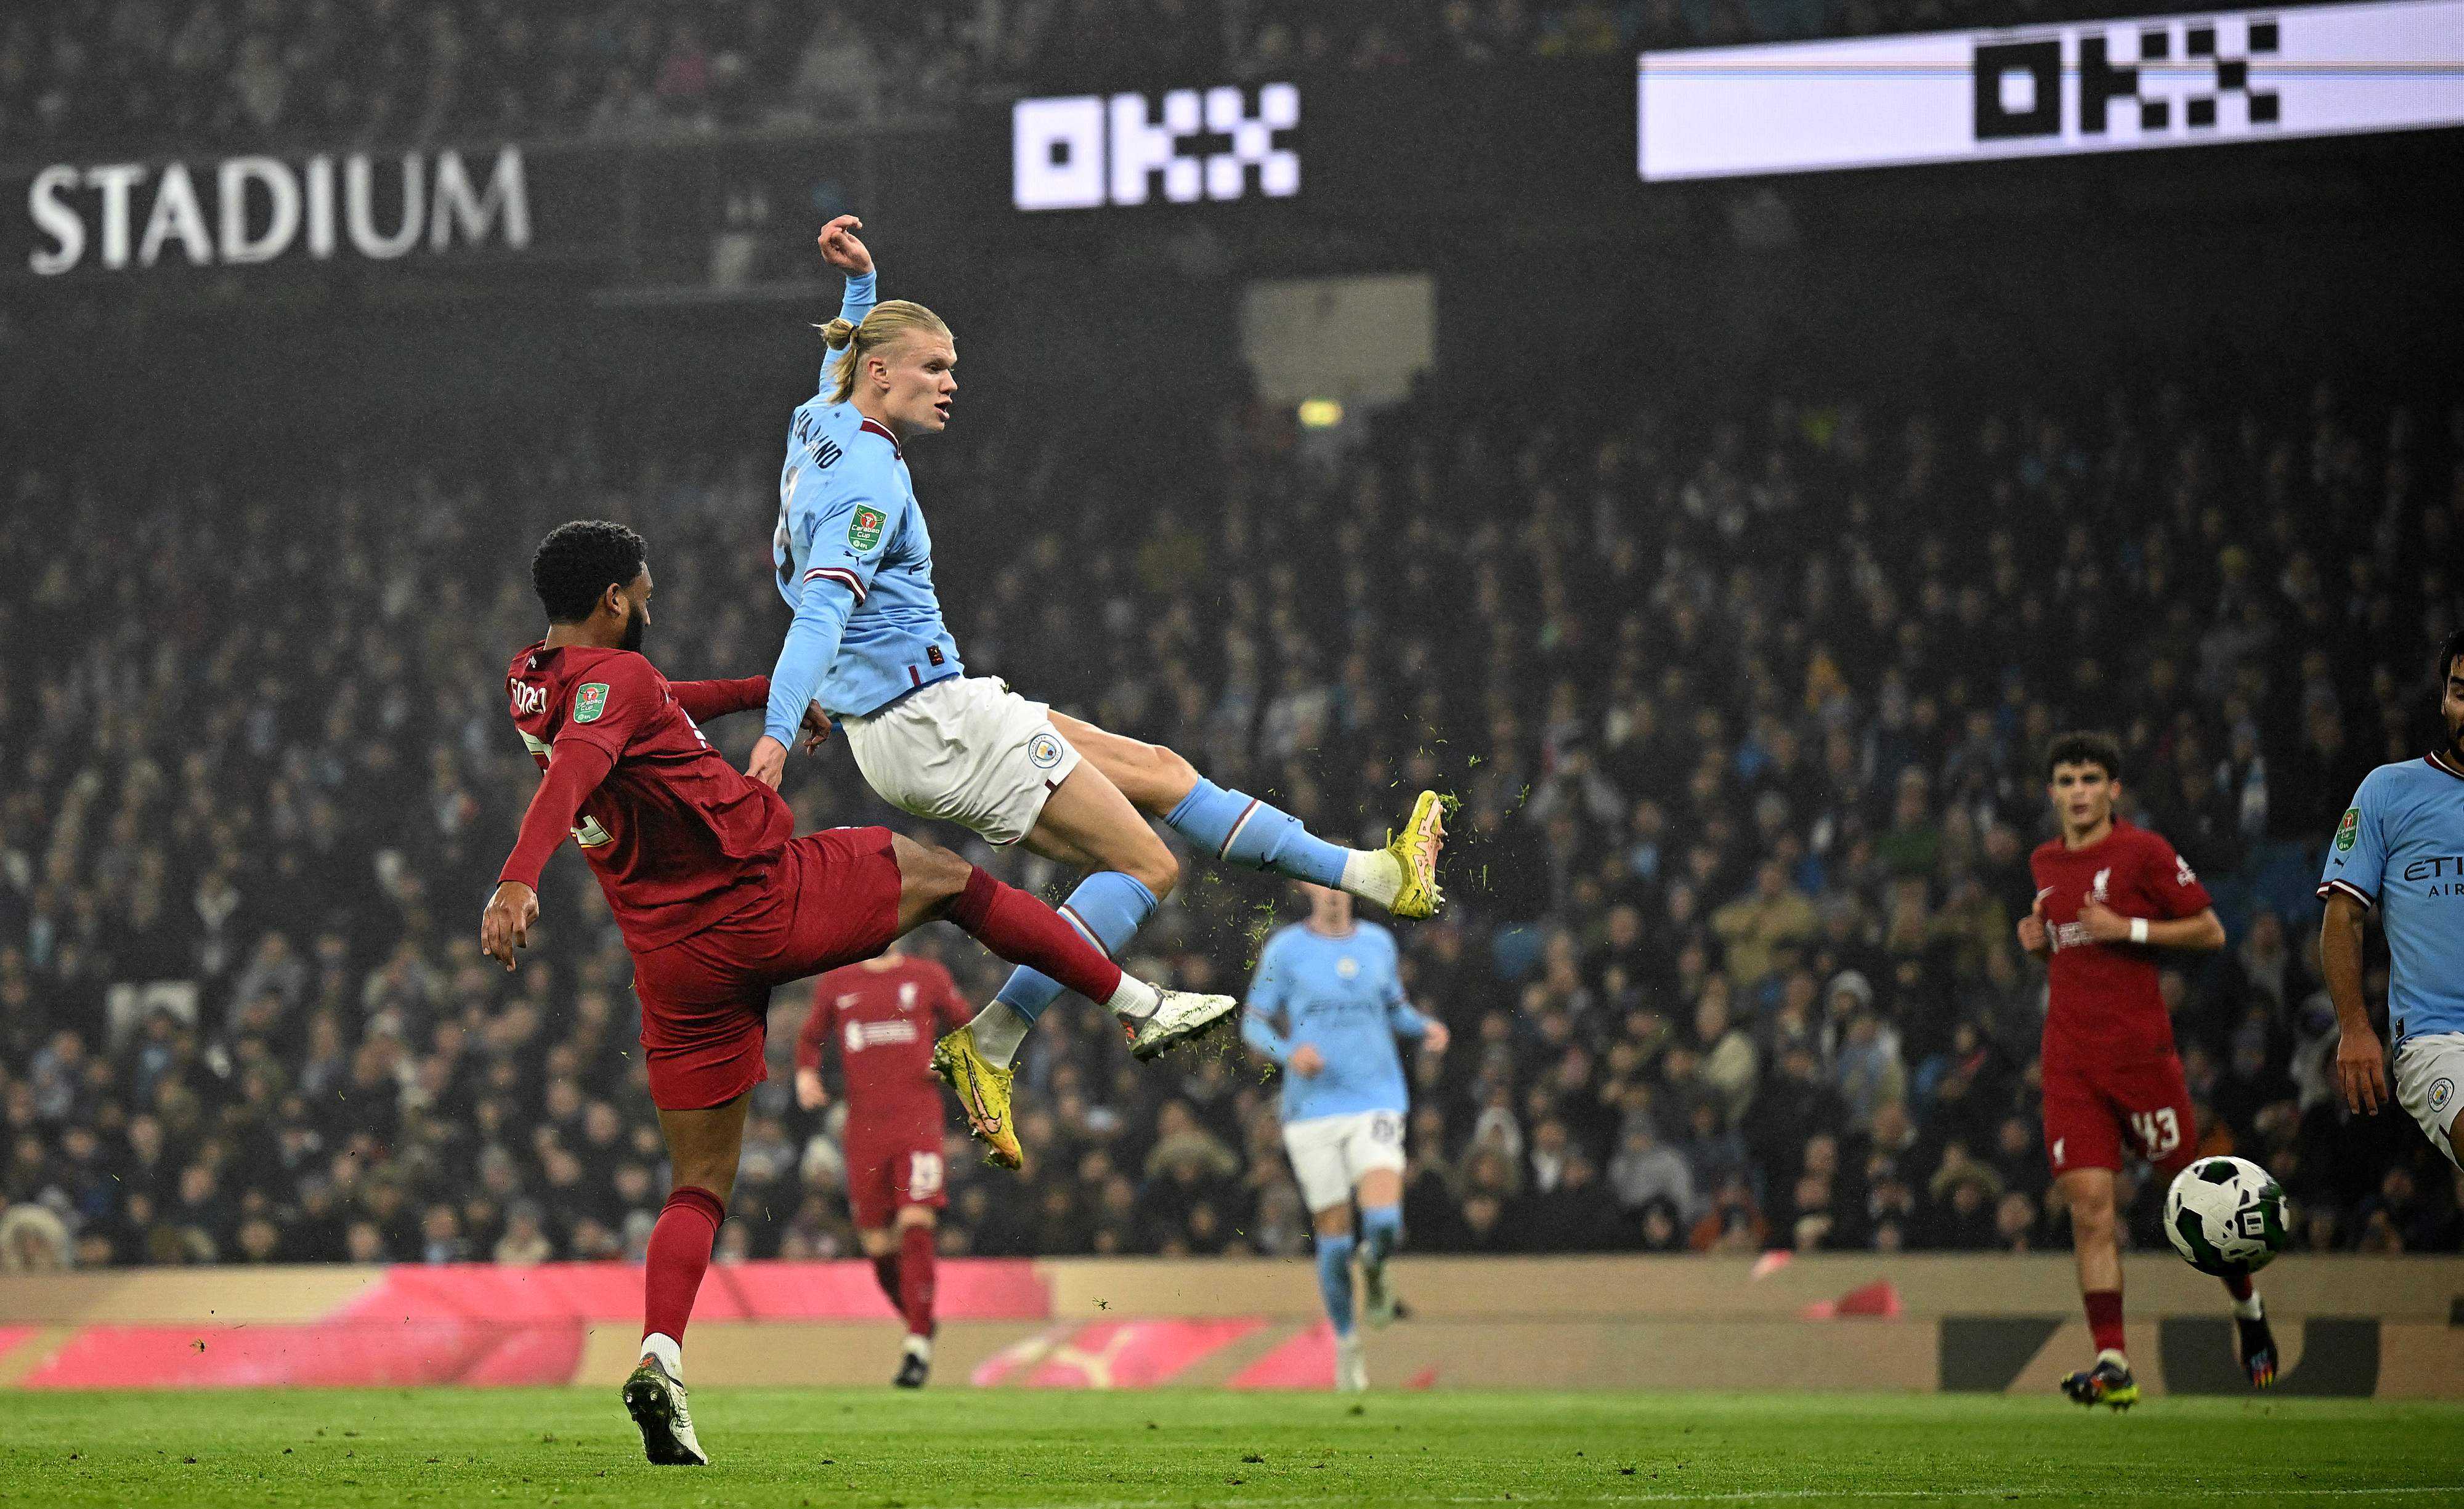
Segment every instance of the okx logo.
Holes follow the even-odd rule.
[[[1013,196],[1016,208],[1027,210],[1144,205],[1155,199],[1175,204],[1240,200],[1254,190],[1266,198],[1289,198],[1299,193],[1300,161],[1287,140],[1299,122],[1299,91],[1289,83],[1268,83],[1258,89],[1254,108],[1243,89],[1171,90],[1155,101],[1140,93],[1022,99],[1013,106]]]
[[[2281,47],[2279,24],[2272,14],[2145,21],[2064,28],[2049,35],[1976,42],[1973,54],[1974,138],[1979,142],[2064,137],[2066,125],[2079,137],[2236,135],[2277,127],[2281,121],[2281,102],[2276,90],[2251,86],[2252,60],[2274,60]]]

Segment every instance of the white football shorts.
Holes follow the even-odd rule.
[[[1014,844],[1033,829],[1051,792],[1078,766],[1081,756],[1052,724],[1048,705],[1020,697],[995,678],[953,677],[923,688],[876,714],[840,720],[856,765],[873,791],[892,805],[916,816],[959,823],[995,844]]]
[[[2464,1169],[2464,1159],[2460,1159],[2450,1133],[2458,1114],[2459,1090],[2464,1090],[2464,1032],[2415,1035],[2399,1045],[2394,1060],[2395,1091],[2399,1104],[2412,1115],[2431,1143],[2460,1169]]]
[[[1368,1171],[1383,1169],[1401,1172],[1405,1167],[1402,1113],[1378,1110],[1330,1115],[1287,1123],[1282,1131],[1286,1147],[1306,1204],[1312,1214],[1348,1204],[1360,1178]]]

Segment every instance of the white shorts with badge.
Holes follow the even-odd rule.
[[[994,677],[952,677],[915,691],[876,714],[841,720],[853,757],[870,788],[887,802],[915,816],[957,822],[996,844],[1014,844],[1033,829],[1051,792],[1074,770],[1082,757],[1052,725],[1048,705],[1022,698]]]
[[[1404,1117],[1398,1111],[1377,1110],[1331,1115],[1287,1123],[1283,1129],[1284,1141],[1306,1204],[1313,1214],[1349,1203],[1359,1179],[1368,1171],[1384,1169],[1401,1172],[1405,1166],[1403,1140]]]
[[[2459,1095],[2464,1093],[2464,1033],[2419,1034],[2399,1044],[2394,1061],[2395,1094],[2401,1106],[2411,1114],[2433,1145],[2459,1168],[2464,1168],[2464,1159],[2459,1159],[2450,1129],[2457,1119]]]

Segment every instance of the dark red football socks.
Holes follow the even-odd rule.
[[[900,1282],[900,1256],[894,1253],[874,1257],[870,1259],[878,1284],[893,1308],[904,1313]]]
[[[897,1262],[900,1304],[910,1335],[931,1338],[935,1332],[935,1307],[936,1284],[935,1233],[931,1227],[910,1226],[903,1229]]]
[[[2083,1296],[2084,1307],[2098,1351],[2124,1351],[2123,1294],[2117,1290],[2087,1291]]]
[[[1005,885],[979,868],[973,870],[964,891],[950,905],[948,918],[1005,961],[1032,969],[1100,1004],[1110,1001],[1122,985],[1122,971],[1051,908],[1034,896]]]
[[[671,1192],[647,1245],[645,1274],[645,1335],[662,1334],[681,1343],[725,1211],[719,1198],[709,1190],[686,1185]]]
[[[2247,1302],[2255,1291],[2253,1281],[2247,1274],[2222,1276],[2222,1281],[2233,1300],[2238,1302]]]

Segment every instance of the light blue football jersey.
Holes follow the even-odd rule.
[[[2464,775],[2443,755],[2381,766],[2365,776],[2330,843],[2318,894],[2341,890],[2377,910],[2390,951],[2389,1015],[2391,1039],[2397,1042],[2417,1035],[2464,1032]]]
[[[780,481],[781,507],[772,543],[777,583],[795,615],[773,674],[764,732],[792,746],[805,705],[816,700],[833,716],[869,714],[925,685],[963,673],[962,664],[943,618],[933,580],[931,538],[899,442],[889,428],[826,396],[835,383],[825,362],[821,392],[796,409]],[[850,278],[841,317],[859,321],[874,303],[873,278]]]
[[[1356,920],[1348,934],[1330,938],[1300,925],[1285,927],[1268,938],[1248,994],[1243,1030],[1248,1044],[1283,1064],[1301,1044],[1314,1045],[1326,1065],[1315,1077],[1283,1074],[1283,1110],[1286,1123],[1353,1112],[1404,1110],[1408,1104],[1407,1082],[1396,1044],[1397,1034],[1417,1039],[1426,1032],[1429,1020],[1407,1003],[1397,970],[1397,950],[1391,933],[1379,925]]]

